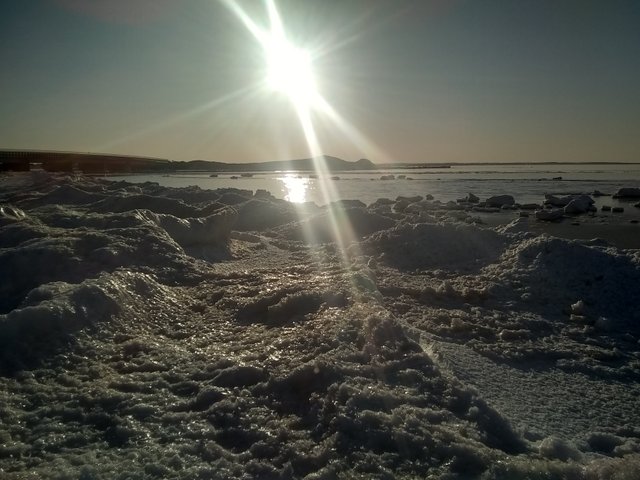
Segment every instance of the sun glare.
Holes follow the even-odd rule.
[[[373,151],[373,144],[331,106],[317,87],[312,61],[318,50],[307,50],[289,41],[281,18],[274,0],[264,0],[269,20],[269,28],[263,28],[238,4],[237,0],[222,0],[252,34],[262,49],[266,65],[265,89],[272,93],[277,92],[287,97],[294,108],[307,144],[317,180],[313,185],[320,195],[322,203],[331,206],[325,210],[327,221],[341,261],[347,271],[351,271],[351,257],[357,249],[347,247],[357,245],[357,236],[345,212],[338,207],[332,206],[341,197],[330,179],[331,172],[327,164],[313,120],[316,115],[321,114],[332,122],[337,133],[343,134],[354,144],[363,149],[364,153],[373,152],[375,158],[389,158]],[[311,186],[308,180],[286,175],[280,179],[286,192],[286,199],[291,202],[301,204],[307,199],[308,191]],[[304,235],[311,245],[315,242],[315,233],[310,224],[302,222]],[[300,206],[298,212],[304,212],[304,207]],[[359,287],[353,282],[354,288],[358,291]]]
[[[267,82],[270,88],[288,96],[294,104],[310,105],[316,96],[316,86],[309,51],[294,46],[285,39],[272,36],[263,43],[267,64]]]
[[[294,203],[304,203],[307,199],[307,192],[310,182],[308,178],[302,178],[292,174],[288,174],[278,180],[283,181],[283,186],[285,190],[285,200]]]

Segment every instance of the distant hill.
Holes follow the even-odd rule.
[[[36,165],[48,171],[63,171],[67,172],[78,171],[94,174],[109,173],[167,173],[180,171],[205,172],[260,172],[286,170],[311,171],[316,170],[316,159],[304,159],[248,163],[229,163],[200,160],[182,162],[156,158],[119,155],[67,152],[0,150],[0,171],[25,171]],[[373,170],[378,167],[367,159],[362,159],[355,162],[349,162],[332,156],[323,156],[324,162],[329,171]]]
[[[47,171],[58,172],[68,172],[79,171],[92,174],[111,173],[146,173],[171,171],[174,162],[165,159],[119,155],[70,152],[0,150],[0,171],[27,171],[31,168],[37,166]]]
[[[225,172],[257,172],[286,170],[307,171],[312,171],[316,170],[316,164],[317,160],[311,159],[296,159],[298,160],[275,161],[248,163],[228,163],[199,160],[185,162],[181,162],[178,166],[179,170],[198,171]],[[327,170],[335,171],[372,170],[378,168],[375,164],[365,158],[354,162],[349,162],[336,157],[325,156],[323,157]]]

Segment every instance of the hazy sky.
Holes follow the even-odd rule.
[[[289,39],[315,53],[314,65],[321,94],[347,121],[379,148],[363,149],[350,134],[319,115],[315,117],[323,152],[348,159],[443,162],[504,161],[640,161],[640,1],[486,0],[463,1],[341,0],[277,1]],[[294,111],[286,96],[256,87],[265,76],[262,49],[241,22],[219,0],[3,0],[0,5],[0,147],[124,153],[182,160],[199,159],[242,162],[307,157],[309,152]],[[262,0],[237,2],[265,28],[268,24]]]

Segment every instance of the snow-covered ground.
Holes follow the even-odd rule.
[[[469,213],[419,199],[375,203],[341,202],[322,208],[309,204],[295,206],[264,193],[233,189],[207,190],[34,174],[0,176],[0,477],[9,479],[264,478],[453,478],[636,479],[640,468],[640,250],[620,250],[600,241],[572,241],[531,233],[522,222],[489,229]]]

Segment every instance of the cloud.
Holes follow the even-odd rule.
[[[52,0],[55,4],[64,9],[79,14],[84,15],[103,22],[132,25],[140,25],[155,22],[165,17],[180,2],[169,0]]]

